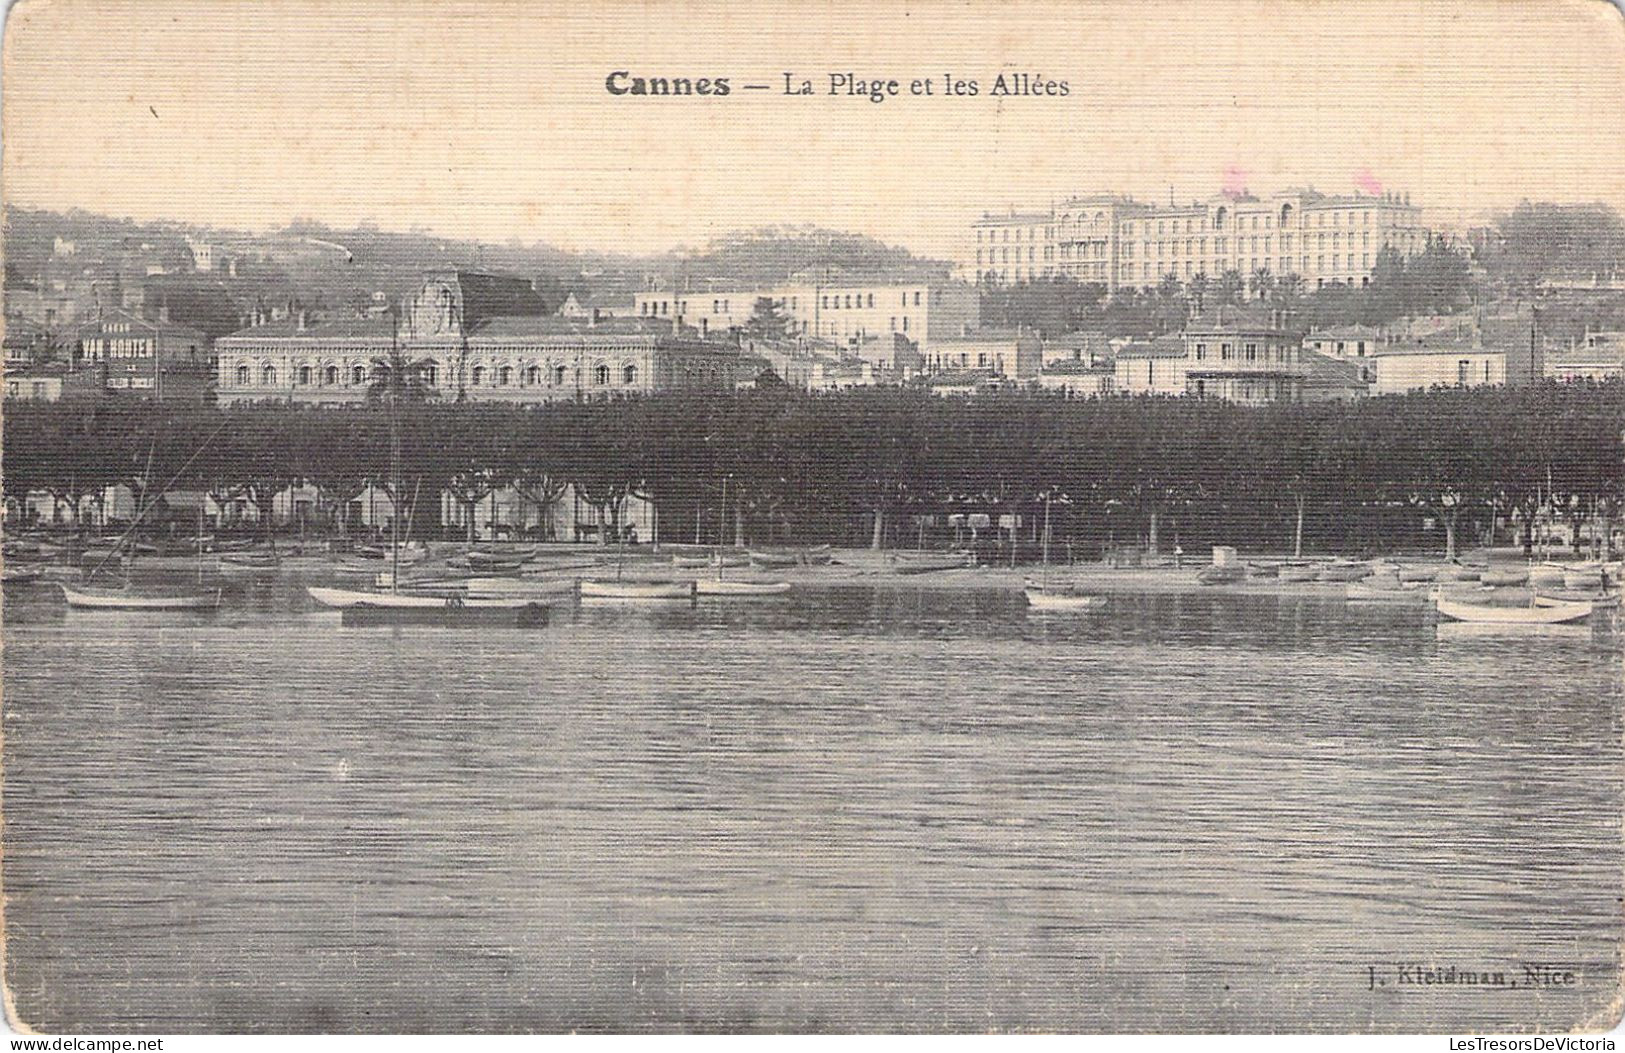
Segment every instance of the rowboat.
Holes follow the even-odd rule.
[[[1095,610],[1103,608],[1106,604],[1106,597],[1098,595],[1049,590],[1036,587],[1026,587],[1023,592],[1027,605],[1035,611],[1052,612]]]
[[[1529,581],[1529,572],[1526,568],[1489,569],[1482,573],[1478,579],[1483,586],[1498,587],[1523,585]]]
[[[1422,604],[1428,601],[1428,591],[1420,582],[1408,586],[1404,583],[1384,584],[1371,584],[1367,582],[1350,582],[1345,585],[1345,597],[1351,601],[1395,602]]]
[[[1616,591],[1552,589],[1536,591],[1534,602],[1538,605],[1548,605],[1579,602],[1590,602],[1595,610],[1610,610],[1619,608],[1621,604],[1621,593]]]
[[[1361,562],[1339,562],[1320,567],[1316,580],[1324,582],[1352,582],[1371,575],[1372,571],[1370,564]]]
[[[1248,568],[1249,574],[1254,577],[1267,578],[1277,578],[1283,566],[1278,563],[1249,563]]]
[[[535,556],[535,548],[525,550],[516,550],[508,552],[473,550],[466,553],[466,563],[470,568],[481,569],[488,567],[517,567],[525,561]]]
[[[1442,581],[1478,581],[1487,568],[1457,564],[1451,564],[1441,569],[1435,580]]]
[[[1436,578],[1439,572],[1439,568],[1435,566],[1413,566],[1400,565],[1396,571],[1396,576],[1401,583],[1424,582],[1431,582]]]
[[[830,563],[833,558],[833,551],[832,546],[826,544],[807,549],[801,553],[802,561],[809,565],[824,565]]]
[[[261,553],[242,552],[223,554],[218,557],[222,570],[276,570],[281,562],[275,553]]]
[[[1280,582],[1287,583],[1298,583],[1314,581],[1321,570],[1317,564],[1309,564],[1283,564],[1278,568],[1277,577]]]
[[[759,582],[702,578],[694,583],[696,595],[718,597],[761,597],[781,595],[789,592],[793,586],[788,582]]]
[[[451,607],[501,609],[513,609],[531,604],[531,600],[523,597],[501,598],[476,598],[459,595],[438,595],[430,593],[387,592],[316,586],[306,586],[307,594],[321,606],[343,610],[360,604],[376,607],[431,609]]]
[[[753,550],[748,553],[751,565],[761,568],[779,569],[796,566],[800,561],[799,556],[795,553],[757,551]]]
[[[1202,585],[1216,585],[1234,583],[1245,579],[1247,572],[1245,565],[1233,563],[1225,565],[1212,565],[1204,568],[1196,574],[1196,581]]]
[[[673,567],[691,569],[703,568],[711,565],[713,559],[709,556],[699,556],[673,555],[672,560]]]
[[[899,552],[892,554],[893,568],[897,574],[917,574],[935,571],[961,568],[968,565],[968,554],[958,552],[940,553],[909,553]]]
[[[0,573],[0,582],[7,584],[26,584],[39,580],[41,576],[41,571],[35,568],[15,567],[5,567]]]
[[[505,597],[522,598],[534,600],[545,599],[574,598],[578,586],[574,579],[558,579],[482,577],[466,579],[466,594],[469,599],[501,598]]]
[[[619,581],[583,580],[580,584],[580,594],[583,599],[636,600],[689,600],[695,595],[695,583],[690,581]]]
[[[152,595],[132,593],[124,590],[90,588],[59,583],[68,606],[76,609],[169,611],[178,610],[208,610],[218,608],[221,594],[219,590],[209,593],[191,593],[164,595]]]
[[[1592,566],[1587,566],[1564,571],[1563,582],[1565,587],[1572,589],[1601,588],[1603,583],[1603,572],[1600,567]]]
[[[1548,564],[1541,564],[1530,567],[1528,574],[1528,580],[1531,587],[1542,589],[1563,588],[1565,583],[1565,568]]]
[[[532,602],[494,605],[450,603],[435,607],[405,607],[360,603],[343,608],[340,616],[342,625],[349,627],[416,625],[455,627],[491,626],[532,627],[547,624],[548,610],[546,606]]]
[[[1460,621],[1477,623],[1547,625],[1577,621],[1589,617],[1593,611],[1593,604],[1586,602],[1554,602],[1523,607],[1501,607],[1460,602],[1440,596],[1436,601],[1436,608],[1441,615]]]

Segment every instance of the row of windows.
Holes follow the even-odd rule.
[[[572,377],[564,365],[553,366],[545,372],[540,366],[532,365],[519,370],[507,365],[491,368],[477,365],[470,368],[470,386],[511,386],[518,377],[520,383],[527,386],[540,386],[546,379],[554,386],[562,386]],[[339,386],[344,375],[338,367],[330,365],[319,370],[306,364],[290,369],[293,386]],[[362,386],[385,375],[383,370],[375,369],[370,373],[365,367],[355,366],[350,368],[347,378],[350,386]],[[275,365],[262,365],[259,370],[260,383],[265,386],[279,385],[281,374]],[[609,385],[615,374],[607,364],[595,366],[590,375],[595,385]],[[420,367],[418,378],[428,386],[439,386],[439,368],[433,364]],[[639,373],[637,365],[627,364],[619,367],[618,374],[621,384],[632,385],[638,383]],[[248,386],[253,382],[254,370],[248,365],[237,365],[234,375],[237,386]]]
[[[1277,346],[1267,343],[1261,345],[1255,342],[1245,342],[1238,353],[1232,343],[1223,342],[1219,344],[1219,361],[1237,360],[1250,362],[1278,360],[1285,362],[1295,361],[1299,357],[1296,348],[1289,344]],[[1205,361],[1208,356],[1208,347],[1207,343],[1197,342],[1194,348],[1194,360]]]
[[[1209,230],[1209,216],[1204,215],[1177,219],[1141,220],[1139,226],[1133,221],[1123,223],[1120,230],[1124,237],[1133,237],[1137,230],[1146,235],[1157,234],[1205,232]],[[1372,209],[1340,211],[1314,210],[1312,225],[1308,211],[1297,216],[1299,226],[1366,226],[1372,226]],[[1278,211],[1258,212],[1235,217],[1234,229],[1271,230],[1278,224],[1284,229],[1293,223],[1294,209],[1289,203]],[[1023,241],[1023,229],[1007,229],[987,232],[986,242],[1007,241]],[[1231,218],[1228,209],[1221,207],[1212,216],[1212,230],[1224,229]],[[1093,226],[1098,230],[1106,221],[1105,212],[1096,212],[1093,217]],[[1026,241],[1037,241],[1038,227],[1025,228]],[[1063,226],[1072,224],[1074,216],[1064,212],[1059,218]],[[1054,227],[1046,227],[1043,234],[1046,240],[1054,238]],[[975,232],[978,245],[984,241],[984,231],[980,228]],[[1076,217],[1077,224],[1087,223],[1091,217],[1081,214]]]

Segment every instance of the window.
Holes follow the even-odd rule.
[[[867,306],[871,308],[875,307],[874,300],[874,296],[871,292],[867,298]],[[1033,259],[1033,251],[1030,247],[1029,252],[1029,260]]]
[[[1206,351],[1206,345],[1203,343],[1197,343],[1195,346],[1195,359],[1201,361],[1205,359]]]
[[[351,380],[353,385],[361,385],[365,383],[365,369],[360,366],[354,366],[352,372]]]
[[[482,386],[484,381],[485,371],[484,366],[476,366],[471,369],[470,380],[471,386]]]
[[[852,306],[852,298],[849,293],[845,298],[845,308],[850,309]]]
[[[902,320],[902,328],[905,333],[909,330],[909,318],[905,315]]]
[[[498,370],[497,379],[498,386],[507,386],[511,384],[512,380],[512,369],[508,366],[503,366]]]
[[[538,366],[533,365],[526,368],[523,383],[527,385],[539,385],[541,381],[541,372]]]
[[[278,381],[276,368],[273,366],[264,366],[262,373],[262,383],[267,386],[275,386]]]
[[[248,366],[244,365],[239,365],[235,370],[236,382],[239,386],[247,386],[250,382],[250,370]]]
[[[1231,345],[1228,343],[1221,343],[1220,354],[1221,360],[1229,360],[1231,356]]]
[[[1257,360],[1257,345],[1254,343],[1247,343],[1244,350],[1246,360],[1250,362]]]
[[[626,385],[634,385],[637,381],[637,367],[632,364],[627,364],[622,369],[623,383]]]
[[[1465,385],[1469,382],[1470,374],[1470,360],[1460,360],[1458,363],[1458,377],[1457,381],[1458,385]]]
[[[608,385],[610,373],[608,366],[604,365],[598,365],[594,371],[594,382],[598,385]]]
[[[553,386],[564,386],[566,379],[566,368],[561,365],[555,367],[553,371]]]
[[[339,372],[337,366],[331,366],[325,367],[323,383],[329,386],[334,386],[338,384],[339,378]]]
[[[920,306],[922,294],[917,290],[913,295],[914,306]]]

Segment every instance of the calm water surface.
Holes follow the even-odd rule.
[[[288,579],[251,586],[218,616],[66,612],[54,588],[7,588],[4,599],[4,836],[7,975],[22,1020],[52,1030],[1121,1030],[1568,1028],[1602,1014],[1617,985],[1622,861],[1620,637],[1600,629],[1483,635],[1438,632],[1421,609],[1226,595],[1116,595],[1100,616],[1033,616],[1010,592],[847,588],[670,609],[564,606],[545,630],[343,629]],[[1516,988],[1400,984],[1396,965],[1503,971]],[[1522,963],[1559,963],[1574,985],[1531,990]]]

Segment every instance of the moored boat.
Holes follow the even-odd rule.
[[[1196,574],[1196,581],[1202,585],[1216,585],[1236,583],[1245,579],[1247,574],[1246,566],[1238,563],[1219,565],[1212,565],[1205,567]]]
[[[753,566],[766,569],[781,569],[795,566],[800,562],[800,558],[795,552],[782,552],[750,550],[748,559]]]
[[[1319,565],[1314,563],[1287,563],[1279,566],[1276,577],[1282,583],[1302,583],[1316,580],[1320,570]]]
[[[7,566],[0,573],[0,582],[7,584],[25,584],[37,581],[42,577],[42,571],[36,568],[28,567]]]
[[[764,582],[701,578],[694,583],[695,594],[701,596],[724,597],[762,597],[782,595],[791,591],[792,585],[788,582]]]
[[[580,595],[584,599],[631,600],[690,600],[695,594],[695,583],[690,581],[646,580],[589,580],[580,581]]]
[[[107,589],[58,583],[69,607],[80,609],[173,611],[180,610],[211,610],[219,607],[221,595],[220,591],[170,594],[150,594],[136,593],[121,589]]]
[[[892,554],[893,570],[899,574],[917,574],[935,571],[962,568],[970,564],[966,553],[958,552],[918,552],[914,553],[897,552]]]
[[[672,557],[672,563],[674,567],[686,569],[696,569],[710,566],[713,562],[712,557],[703,555],[696,556],[679,554]]]
[[[1097,610],[1106,606],[1106,598],[1100,595],[1060,591],[1030,586],[1022,591],[1028,606],[1035,611],[1052,612]]]
[[[1489,587],[1503,587],[1523,585],[1529,581],[1529,571],[1525,568],[1486,569],[1479,577],[1480,584]]]
[[[578,586],[574,579],[509,578],[505,577],[477,577],[466,580],[466,594],[469,599],[500,598],[506,597],[536,599],[574,598]]]
[[[1431,582],[1437,577],[1439,570],[1438,566],[1418,565],[1399,565],[1396,570],[1396,576],[1401,583],[1416,583]]]
[[[1526,607],[1495,606],[1463,602],[1441,596],[1434,602],[1439,614],[1457,621],[1505,625],[1520,624],[1540,625],[1558,624],[1586,619],[1593,613],[1593,604],[1586,602],[1554,602],[1546,604],[1536,603]]]
[[[378,626],[423,625],[453,627],[494,626],[531,627],[546,625],[548,616],[548,607],[534,602],[493,604],[444,603],[433,607],[405,607],[359,603],[342,608],[340,618],[343,626]]]
[[[1318,581],[1335,583],[1356,581],[1371,576],[1373,568],[1368,562],[1337,562],[1321,566],[1316,577]]]

